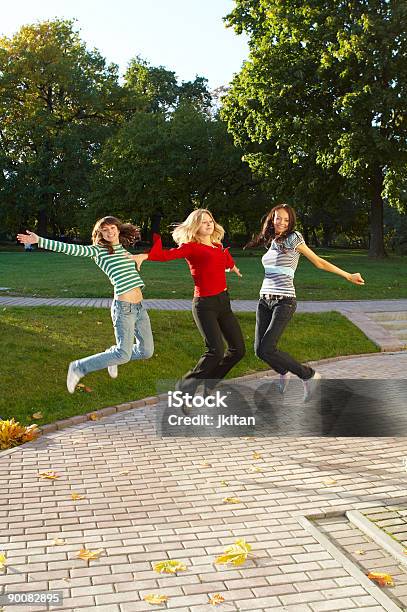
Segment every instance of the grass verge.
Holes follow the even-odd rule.
[[[58,297],[112,297],[112,287],[103,272],[88,258],[73,257],[42,251],[30,253],[0,252],[0,270],[1,286],[10,288],[1,291],[0,295],[20,295]],[[318,254],[334,264],[350,272],[360,272],[365,279],[366,285],[362,287],[353,285],[336,275],[318,270],[305,258],[301,257],[295,280],[298,300],[350,300],[407,298],[407,257],[393,256],[378,261],[369,259],[365,251],[319,250]],[[142,268],[142,276],[146,286],[144,293],[146,298],[191,298],[193,291],[193,284],[186,262],[182,260],[167,263],[145,262]],[[257,299],[263,278],[261,259],[262,252],[248,253],[236,249],[233,254],[243,276],[240,280],[234,273],[227,276],[232,299]]]
[[[0,403],[0,415],[4,418],[15,418],[24,424],[32,424],[31,414],[40,411],[44,418],[35,421],[40,425],[105,407],[154,395],[157,391],[157,380],[176,379],[193,366],[203,351],[202,339],[197,331],[190,312],[164,311],[150,311],[155,343],[155,354],[151,360],[128,363],[119,367],[119,377],[113,381],[105,370],[90,374],[81,380],[93,390],[89,393],[77,391],[72,396],[67,392],[65,384],[67,368],[70,361],[104,350],[115,342],[108,309],[82,309],[58,307],[39,307],[35,308],[6,308],[0,311],[3,353],[0,369],[2,388]],[[336,356],[374,352],[378,350],[359,329],[338,313],[296,314],[283,336],[280,347],[302,361],[307,361]],[[252,353],[255,319],[254,313],[238,313],[238,317],[246,340],[247,356],[231,371],[231,378],[269,368]]]

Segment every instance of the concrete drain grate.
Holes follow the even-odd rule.
[[[407,611],[407,556],[404,552],[404,545],[383,531],[377,523],[389,520],[394,522],[386,527],[401,528],[399,512],[405,512],[405,531],[401,531],[406,539],[403,544],[407,545],[407,510],[399,509],[396,517],[394,507],[388,508],[380,507],[359,512],[351,510],[344,513],[332,513],[299,517],[300,522],[351,575],[359,581],[387,612],[394,612]],[[394,581],[395,587],[379,587],[366,576],[372,571],[390,574]],[[370,520],[370,516],[377,517],[374,521]],[[386,518],[386,514],[392,514]]]

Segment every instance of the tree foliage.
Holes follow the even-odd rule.
[[[291,192],[292,171],[303,171],[309,182],[322,180],[318,188],[322,189],[324,185],[341,185],[342,200],[349,202],[349,193],[353,193],[353,202],[358,201],[362,211],[366,201],[370,203],[371,236],[370,255],[383,256],[383,199],[387,198],[392,206],[404,206],[403,198],[407,157],[407,96],[407,4],[394,0],[350,0],[346,1],[320,0],[294,0],[289,3],[277,0],[236,0],[236,7],[228,17],[228,23],[239,32],[247,32],[250,38],[250,57],[234,80],[224,103],[223,115],[236,142],[247,150],[246,157],[254,171],[262,172],[268,160],[275,164],[282,194]]]
[[[10,221],[17,223],[37,221],[39,233],[45,233],[49,225],[60,231],[70,224],[73,215],[87,194],[94,153],[110,132],[109,126],[114,118],[115,101],[119,95],[117,66],[108,66],[97,51],[88,51],[70,21],[56,20],[25,26],[13,37],[0,39],[0,148],[3,172],[1,190],[3,215]]]

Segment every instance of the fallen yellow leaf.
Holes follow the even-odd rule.
[[[52,545],[59,546],[65,545],[66,544],[66,540],[59,538],[54,538],[52,542]]]
[[[129,474],[129,470],[124,470],[118,473],[121,475],[127,475]]]
[[[229,485],[229,484],[227,481],[223,480],[222,480],[220,484],[223,486],[228,487]]]
[[[166,573],[175,574],[180,571],[184,571],[187,569],[186,565],[182,562],[175,560],[166,560],[164,561],[158,562],[153,565],[154,570],[159,573]]]
[[[241,501],[239,498],[233,497],[227,497],[223,499],[223,501],[224,503],[235,504],[241,503]]]
[[[166,602],[169,598],[168,596],[159,594],[154,594],[150,593],[152,594],[148,594],[143,597],[144,600],[151,604],[161,604]]]
[[[40,412],[35,412],[34,414],[33,412],[32,418],[35,419],[41,419],[43,418],[43,414]]]
[[[359,555],[364,555],[367,553],[363,550],[359,549],[360,550],[356,550],[355,549],[354,554]]]
[[[328,486],[336,484],[338,482],[334,479],[330,478],[326,478],[323,482],[326,486]]]
[[[209,601],[210,605],[218,605],[225,601],[224,597],[218,593],[216,594],[215,594],[211,597],[209,597]]]
[[[394,586],[394,582],[392,576],[388,574],[384,573],[376,572],[368,572],[367,577],[382,587],[390,586]]]
[[[258,460],[262,458],[262,455],[259,453],[255,451],[253,453],[253,459]]]
[[[4,551],[0,551],[0,569],[4,569],[7,564],[7,559],[6,555]]]
[[[99,558],[103,552],[103,549],[98,549],[94,551],[91,551],[85,548],[82,548],[77,555],[77,557],[81,559],[86,561],[99,559]]]
[[[207,462],[202,462],[200,465],[200,467],[211,467],[211,464]]]
[[[80,500],[85,498],[85,496],[74,492],[72,492],[71,496],[72,500],[77,501],[75,500]]]
[[[99,415],[95,412],[91,413],[90,413],[88,417],[90,419],[88,420],[96,421],[100,419]]]
[[[251,549],[251,545],[247,543],[244,539],[237,539],[234,544],[229,546],[225,549],[224,553],[215,559],[215,564],[225,564],[230,563],[235,566],[242,565],[246,560],[249,553]]]
[[[251,466],[250,469],[250,471],[255,472],[263,472],[263,470],[259,467],[255,466]]]
[[[49,471],[40,472],[38,475],[40,478],[45,479],[57,479],[60,477],[56,472],[52,470],[47,470]]]

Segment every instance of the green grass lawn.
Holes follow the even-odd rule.
[[[2,331],[2,358],[0,367],[1,385],[0,414],[4,419],[13,417],[25,424],[31,423],[30,415],[40,410],[45,418],[37,422],[42,424],[90,411],[156,394],[158,380],[176,379],[194,365],[203,351],[203,343],[189,312],[150,311],[155,341],[155,354],[151,360],[129,363],[119,367],[119,378],[111,380],[106,370],[89,374],[82,381],[92,389],[91,393],[77,391],[71,396],[66,389],[66,374],[69,361],[104,350],[115,342],[109,311],[104,309],[83,309],[55,307],[11,308],[0,309],[0,323]],[[332,312],[320,314],[297,314],[289,325],[281,343],[281,348],[292,353],[298,360],[305,361],[341,355],[375,352],[376,348],[360,331],[341,315]],[[255,356],[252,350],[255,320],[254,313],[237,314],[246,340],[247,355],[232,371],[231,376],[238,376],[269,368]]]
[[[1,251],[0,256],[0,285],[10,290],[0,290],[0,295],[19,295],[61,297],[111,297],[112,288],[106,276],[90,259],[69,256],[42,251],[29,253]],[[407,298],[407,256],[393,256],[381,261],[370,260],[365,251],[318,250],[318,254],[349,272],[361,272],[367,285],[361,287],[353,285],[336,275],[318,270],[302,256],[296,275],[295,282],[298,300],[343,300]],[[146,284],[145,298],[191,298],[193,291],[193,284],[186,261],[182,260],[168,263],[146,262],[142,268],[142,276]],[[232,252],[243,275],[241,280],[234,273],[227,276],[232,299],[257,299],[263,276],[260,250],[254,254],[237,250]]]

